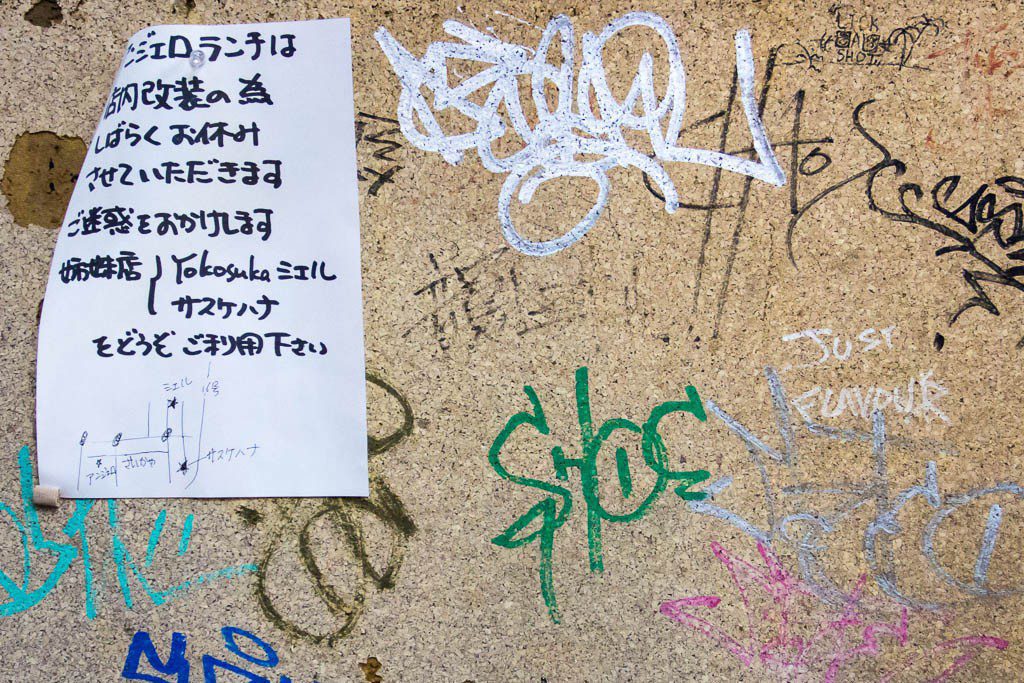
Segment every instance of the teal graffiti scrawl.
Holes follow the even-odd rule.
[[[708,479],[710,475],[706,470],[676,471],[668,466],[668,450],[658,430],[662,418],[675,413],[688,413],[703,423],[707,418],[701,399],[693,385],[685,388],[687,400],[664,402],[652,409],[646,421],[641,425],[624,418],[606,419],[595,432],[591,408],[588,369],[582,366],[576,372],[575,396],[581,440],[579,458],[566,457],[563,446],[554,446],[550,451],[555,479],[568,482],[570,469],[578,469],[586,512],[590,571],[603,572],[602,522],[619,523],[635,521],[643,517],[672,482],[677,496],[684,500],[703,500],[707,493],[687,490],[692,486]],[[573,507],[573,494],[567,487],[511,473],[502,462],[502,452],[510,438],[521,428],[529,427],[542,435],[549,435],[550,429],[536,391],[530,386],[523,386],[533,412],[519,412],[511,417],[495,439],[488,452],[489,463],[500,477],[521,486],[536,489],[546,495],[491,541],[495,544],[509,549],[538,542],[540,555],[539,575],[541,593],[551,619],[557,623],[560,619],[553,582],[553,549],[555,532],[568,520]],[[599,494],[598,454],[609,437],[619,430],[640,436],[644,464],[657,475],[653,487],[631,512],[618,514],[609,511],[602,505]],[[623,500],[634,496],[634,486],[626,449],[618,447],[615,453],[616,475]]]
[[[6,598],[0,592],[0,618],[27,611],[47,598],[67,572],[80,560],[84,579],[85,593],[85,614],[90,620],[96,616],[96,589],[86,519],[97,503],[93,500],[75,500],[73,512],[61,531],[71,543],[46,539],[40,524],[37,511],[32,501],[33,473],[29,447],[21,447],[18,457],[21,501],[21,515],[4,502],[0,502],[0,521],[5,514],[21,536],[22,554],[20,582],[0,569],[0,587]],[[229,579],[255,572],[257,568],[254,564],[243,564],[200,574],[169,588],[161,590],[151,585],[142,570],[151,567],[167,518],[166,510],[161,510],[154,521],[149,537],[145,558],[141,569],[131,555],[119,533],[117,506],[116,500],[107,500],[107,522],[111,535],[111,552],[122,597],[127,608],[134,607],[136,598],[133,594],[130,579],[135,579],[147,599],[154,605],[165,604],[194,587],[222,579]],[[192,535],[194,518],[190,514],[184,522],[178,541],[178,555],[186,553]],[[50,571],[44,578],[38,564],[33,568],[33,558],[48,554],[54,560],[41,563]]]

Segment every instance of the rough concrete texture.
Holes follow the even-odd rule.
[[[1024,290],[1019,269],[1024,127],[1021,3],[799,0],[479,2],[284,0],[3,0],[0,4],[0,255],[0,681],[117,681],[136,631],[150,633],[156,657],[201,679],[205,653],[277,682],[400,681],[1013,681],[1024,671],[1022,453]],[[130,36],[150,24],[284,21],[351,16],[357,121],[372,495],[364,500],[208,500],[96,502],[77,528],[71,502],[33,517],[22,501],[18,449],[33,446],[37,316],[58,231],[59,216]],[[680,144],[743,154],[752,144],[739,103],[732,99],[736,30],[750,29],[762,117],[788,181],[782,188],[692,164],[665,163],[684,205],[669,215],[653,180],[634,167],[609,169],[609,204],[584,240],[542,259],[510,251],[497,216],[504,175],[488,172],[472,149],[458,166],[411,145],[395,121],[401,86],[372,35],[382,25],[415,55],[446,38],[442,22],[452,19],[533,49],[552,16],[563,12],[575,25],[577,71],[581,40],[631,9],[658,13],[675,31],[686,70],[687,107]],[[557,236],[591,208],[596,188],[589,177],[566,177],[546,183],[512,215],[533,238]],[[652,31],[635,27],[608,42],[603,59],[613,93],[624,98],[647,50],[661,91],[667,50]],[[711,503],[737,517],[692,505],[657,473],[663,467],[707,470],[720,487]],[[244,628],[275,648],[281,663],[266,669],[227,650],[221,628]],[[700,393],[708,420],[671,414],[645,443],[638,433],[660,403],[684,400],[690,384]],[[535,390],[550,432],[522,427],[495,461],[487,452],[510,417],[533,409],[525,385]],[[218,583],[199,579],[212,570],[242,564],[256,570]],[[886,414],[886,442],[872,446],[875,404]],[[576,372],[589,368],[590,401],[580,408]],[[445,130],[468,132],[477,124],[447,112]],[[452,83],[477,72],[480,64],[451,63]],[[646,132],[625,138],[644,155],[653,153]],[[778,386],[789,396],[790,421],[779,417]],[[185,680],[145,665],[139,671],[168,682]],[[178,538],[193,514],[191,541],[180,555]],[[520,140],[512,133],[494,147],[504,155]],[[561,623],[551,619],[544,594],[555,596]],[[242,651],[262,658],[260,647],[238,636]],[[150,596],[188,581],[170,601]],[[526,116],[535,121],[525,77]]]

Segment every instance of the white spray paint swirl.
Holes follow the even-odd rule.
[[[553,254],[579,241],[593,226],[606,206],[610,185],[608,170],[617,166],[639,168],[658,185],[670,214],[680,206],[672,179],[659,161],[701,164],[749,176],[780,187],[787,181],[769,143],[754,97],[754,67],[749,33],[743,29],[735,35],[737,85],[757,156],[757,161],[715,151],[676,146],[685,113],[685,71],[676,37],[665,20],[654,14],[634,11],[613,21],[598,35],[585,33],[574,106],[574,30],[570,19],[562,14],[550,20],[535,50],[506,42],[453,20],[444,22],[445,32],[463,42],[432,42],[421,60],[413,56],[383,27],[374,34],[402,84],[397,116],[404,134],[416,148],[440,153],[450,164],[460,163],[465,150],[475,148],[485,168],[494,173],[508,173],[498,199],[498,214],[507,242],[521,253],[540,256]],[[556,239],[533,242],[521,236],[511,220],[511,204],[518,187],[518,201],[527,204],[540,184],[559,177],[589,177],[599,186],[595,205],[577,225]],[[614,35],[629,27],[646,27],[656,32],[664,43],[670,64],[664,96],[659,99],[653,87],[653,57],[645,51],[625,100],[616,100],[609,87],[602,59],[603,47]],[[453,109],[478,123],[472,132],[446,135],[433,113]],[[498,158],[491,145],[506,134],[506,126],[498,112],[502,102],[523,147],[511,155]],[[447,59],[473,60],[490,66],[450,87]],[[538,122],[532,129],[524,113],[517,78],[529,76]],[[647,132],[654,152],[653,158],[631,147],[624,137],[627,130]],[[545,88],[550,81],[557,89],[557,106],[550,110]],[[561,53],[558,66],[548,62],[548,54],[556,40]],[[471,101],[473,94],[491,86],[483,106]],[[424,88],[433,94],[433,109],[424,94]],[[591,94],[598,105],[596,114],[591,107]]]

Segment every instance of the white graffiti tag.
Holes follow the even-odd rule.
[[[806,420],[794,420],[790,402],[777,372],[768,366],[765,371],[778,437],[759,436],[711,399],[704,400],[708,415],[719,419],[745,446],[763,490],[763,504],[750,509],[766,519],[766,524],[732,508],[725,493],[733,486],[733,477],[727,474],[705,485],[706,499],[687,501],[690,511],[713,517],[736,527],[765,547],[788,547],[795,551],[804,581],[824,602],[848,607],[858,591],[841,586],[842,580],[830,574],[840,544],[851,528],[860,534],[868,572],[883,593],[911,609],[941,610],[952,608],[979,598],[999,598],[1024,594],[1024,586],[1018,566],[1020,556],[1007,541],[999,542],[1003,520],[1024,501],[1024,485],[1006,481],[958,493],[944,493],[940,485],[936,461],[927,460],[924,475],[915,484],[896,492],[889,466],[889,452],[894,449],[952,455],[942,444],[890,436],[883,410],[871,412],[871,430],[842,429]],[[811,437],[839,442],[870,444],[872,468],[852,480],[804,481],[784,487],[779,484],[785,476],[800,478],[800,440]],[[977,517],[988,506],[973,569],[951,556],[950,549],[963,543],[951,530]],[[926,574],[912,571],[916,551],[930,564],[931,574],[947,587],[926,582]],[[1005,568],[996,573],[1010,578],[991,580],[989,569],[998,549],[1002,549],[998,561]],[[920,525],[922,510],[928,521]],[[770,445],[771,441],[781,442],[781,448]]]
[[[492,172],[508,174],[498,198],[498,215],[507,242],[521,253],[539,256],[553,254],[576,243],[592,228],[607,203],[610,184],[607,171],[615,167],[634,167],[646,173],[662,192],[668,213],[677,210],[680,201],[672,179],[659,161],[701,164],[749,176],[780,187],[787,181],[769,143],[754,96],[754,66],[749,33],[744,29],[735,34],[737,84],[757,158],[753,160],[714,151],[676,146],[685,113],[685,71],[676,36],[664,19],[651,13],[633,12],[612,21],[598,36],[587,32],[583,37],[579,81],[574,87],[574,30],[570,18],[559,14],[548,23],[536,49],[509,43],[453,20],[443,22],[446,33],[463,42],[434,42],[418,60],[383,27],[374,34],[402,84],[397,114],[403,133],[414,146],[441,154],[450,164],[460,163],[465,150],[476,148],[483,166]],[[546,181],[566,177],[591,178],[598,186],[598,196],[592,208],[577,225],[555,239],[537,242],[525,238],[518,232],[511,218],[512,199],[517,193],[520,204],[528,204],[537,188]],[[645,27],[657,32],[668,54],[668,76],[663,98],[655,94],[653,56],[645,51],[625,99],[620,101],[612,94],[602,60],[605,44],[616,34],[630,27]],[[434,113],[452,109],[477,122],[475,131],[446,135]],[[514,132],[524,143],[514,153],[499,158],[492,145],[508,131],[499,111],[503,103]],[[487,66],[450,87],[448,59],[474,61]],[[532,129],[524,110],[518,78],[528,76],[537,120]],[[653,157],[632,148],[626,139],[626,131],[639,131],[649,136]],[[560,54],[557,66],[547,60],[555,40]],[[557,104],[551,110],[548,97],[549,84],[557,94]],[[482,105],[472,101],[486,87],[491,87]],[[428,89],[434,96],[431,104],[423,94]]]

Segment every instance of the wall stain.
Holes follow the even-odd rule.
[[[248,526],[255,526],[264,519],[263,518],[262,514],[256,510],[241,505],[236,511],[236,512]]]
[[[61,7],[56,0],[39,0],[25,13],[24,18],[33,25],[44,28],[50,28],[59,23],[63,20],[63,15]]]
[[[81,138],[57,135],[49,130],[30,133],[23,133],[17,137],[6,162],[0,188],[7,199],[10,211],[19,225],[32,224],[50,228],[58,228],[61,224],[87,151],[87,145]]]
[[[196,4],[195,0],[174,0],[171,10],[174,14],[182,13],[186,19],[196,8]]]
[[[359,667],[362,671],[365,679],[368,683],[383,683],[383,679],[378,673],[382,667],[381,662],[375,657],[370,656],[365,662],[359,662]]]
[[[267,589],[268,570],[272,560],[277,556],[286,537],[284,528],[274,531],[257,561],[255,597],[264,615],[280,630],[290,636],[316,644],[326,643],[330,647],[350,633],[364,610],[369,587],[384,590],[394,587],[410,539],[417,529],[400,500],[380,474],[370,474],[370,496],[366,498],[326,498],[304,519],[294,520],[301,502],[290,498],[277,501],[277,506],[285,518],[284,527],[297,527],[296,541],[301,564],[311,581],[313,593],[338,622],[333,629],[317,629],[303,622],[283,616]],[[328,520],[345,540],[349,550],[358,567],[355,588],[348,594],[342,594],[325,575],[311,537],[312,529],[319,520]],[[400,405],[403,415],[402,424],[394,432],[383,437],[368,436],[368,451],[371,458],[392,449],[412,432],[414,422],[413,411],[407,399],[394,387],[378,375],[367,372],[367,381],[381,388]],[[357,512],[369,513],[383,523],[391,539],[386,565],[380,570],[374,565]],[[238,508],[237,513],[254,526],[263,519],[261,514],[249,508]]]

